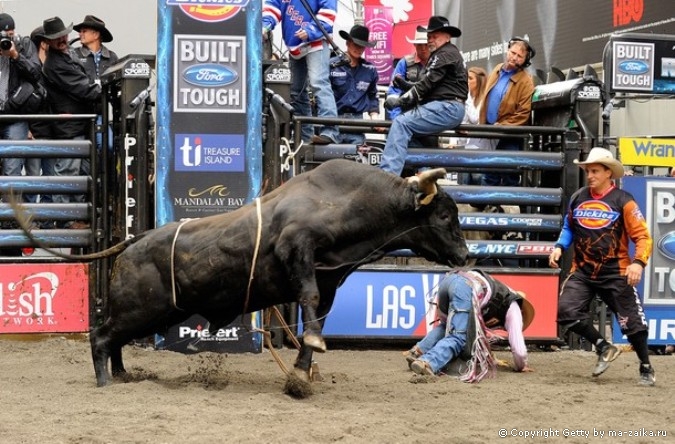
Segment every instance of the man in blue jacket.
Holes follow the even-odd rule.
[[[366,111],[373,120],[379,116],[379,101],[377,87],[379,77],[376,67],[362,57],[366,47],[374,47],[376,42],[368,40],[369,36],[369,29],[362,25],[354,25],[348,33],[341,30],[339,35],[347,41],[347,49],[346,53],[350,64],[339,63],[341,55],[331,59],[330,79],[338,111],[339,117],[354,119],[362,119]],[[360,145],[364,143],[366,136],[362,133],[356,134],[340,133],[338,142]]]

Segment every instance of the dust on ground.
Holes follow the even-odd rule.
[[[324,354],[314,354],[324,381],[313,385],[313,396],[297,400],[283,393],[286,377],[267,349],[261,354],[228,354],[206,353],[188,355],[127,345],[123,350],[128,377],[104,388],[96,388],[88,341],[57,337],[39,341],[0,340],[0,397],[3,407],[0,413],[0,441],[8,443],[243,443],[409,443],[456,442],[460,443],[511,442],[581,443],[596,442],[629,443],[671,443],[675,434],[672,386],[675,382],[675,356],[652,356],[657,378],[657,387],[638,387],[638,360],[633,352],[624,352],[602,377],[590,377],[596,358],[593,352],[580,351],[530,352],[530,366],[536,371],[522,374],[504,370],[478,384],[465,384],[450,376],[434,378],[413,376],[398,350],[333,349]],[[287,348],[279,351],[287,366],[292,366],[297,351]],[[540,433],[535,440],[525,438],[524,433]],[[644,436],[665,430],[667,437]],[[509,352],[498,352],[496,357],[509,359]],[[506,430],[507,438],[498,437],[501,429]],[[624,434],[608,438],[609,431]],[[629,431],[643,436],[628,436]]]

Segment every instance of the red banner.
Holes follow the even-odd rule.
[[[404,56],[414,52],[414,46],[410,44],[406,38],[413,39],[418,25],[427,26],[429,18],[432,14],[433,8],[433,0],[365,0],[365,7],[391,7],[393,28],[391,40],[392,42],[392,55],[394,59],[399,59]]]
[[[88,331],[89,308],[88,297],[89,293],[88,264],[2,264],[0,268],[0,333],[68,333]]]

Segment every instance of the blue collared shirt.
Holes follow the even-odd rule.
[[[379,102],[377,91],[378,74],[375,66],[364,60],[355,68],[348,65],[331,68],[330,73],[330,80],[338,111],[338,115],[348,113],[360,114],[366,112],[374,112],[379,113]]]
[[[517,72],[517,70],[507,71],[500,69],[498,81],[488,94],[486,102],[486,118],[487,124],[493,124],[497,121],[499,109],[502,100],[508,89],[511,77]]]

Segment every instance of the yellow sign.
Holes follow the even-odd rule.
[[[659,167],[660,166],[671,167],[675,166],[675,139],[671,138],[625,138],[619,138],[619,145],[620,159],[624,165],[647,166]]]

